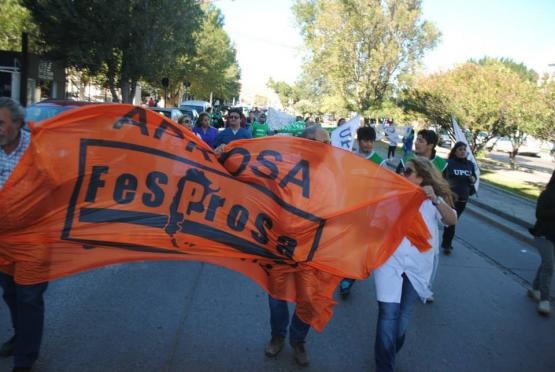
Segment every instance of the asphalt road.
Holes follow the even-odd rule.
[[[517,165],[527,168],[539,171],[545,172],[552,173],[555,166],[555,162],[551,159],[546,156],[540,157],[531,156],[525,155],[517,155],[515,159]],[[488,154],[488,158],[506,163],[509,163],[509,157],[508,153],[498,152],[491,152]]]
[[[111,266],[52,282],[46,295],[47,311],[42,353],[35,370],[40,372],[139,371],[374,371],[373,348],[377,310],[373,280],[356,282],[350,299],[338,301],[333,318],[323,333],[310,332],[307,344],[312,364],[307,368],[296,367],[288,344],[276,360],[265,358],[263,350],[269,336],[267,296],[259,287],[239,274],[215,266],[189,262],[149,262]],[[531,248],[466,213],[459,223],[452,257],[441,256],[439,273],[435,286],[435,303],[428,305],[421,304],[416,307],[404,348],[398,356],[398,371],[555,371],[555,317],[544,318],[537,315],[534,304],[525,294],[525,285],[533,276],[540,257]],[[0,303],[0,339],[7,339],[11,334],[6,306]],[[0,359],[0,371],[10,371],[11,359]]]

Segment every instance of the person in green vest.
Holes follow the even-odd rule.
[[[359,127],[357,131],[357,135],[358,149],[355,153],[375,163],[380,166],[385,167],[386,163],[385,159],[375,152],[373,148],[376,137],[376,133],[374,128],[370,127]]]
[[[266,115],[265,113],[261,113],[258,118],[258,120],[255,120],[253,124],[251,129],[253,138],[257,138],[266,136],[270,133],[270,129],[267,123],[266,122]]]
[[[437,146],[439,138],[433,130],[424,129],[419,131],[416,138],[414,151],[407,154],[402,158],[396,169],[396,173],[400,174],[404,171],[407,162],[415,156],[421,156],[431,160],[432,164],[443,174],[448,164],[446,160],[436,155],[435,147]]]
[[[357,130],[358,151],[355,151],[354,153],[367,159],[381,167],[386,167],[386,160],[376,153],[373,148],[376,137],[375,129],[371,127],[359,127]],[[343,278],[339,286],[339,291],[342,298],[345,299],[349,296],[351,288],[356,280],[349,278]]]

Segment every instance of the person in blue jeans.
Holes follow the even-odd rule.
[[[4,343],[0,349],[0,357],[14,357],[14,372],[30,371],[34,363],[38,358],[43,333],[44,315],[44,304],[43,295],[47,288],[48,282],[31,285],[22,285],[18,284],[14,281],[13,277],[4,273],[0,273],[0,285],[3,290],[3,299],[8,306],[12,323],[14,334],[8,341]]]
[[[305,344],[306,337],[310,329],[310,325],[304,322],[300,319],[295,311],[290,321],[288,305],[286,301],[277,299],[269,295],[270,320],[271,330],[271,339],[264,350],[267,357],[276,357],[282,350],[289,325],[289,340],[294,352],[295,361],[302,366],[307,366],[309,363],[309,359]],[[314,126],[305,129],[300,137],[319,142],[330,144],[330,137],[328,132],[324,129],[318,126]],[[295,285],[303,286],[300,276]],[[276,281],[280,281],[277,277],[272,279]]]
[[[431,279],[434,265],[435,248],[439,243],[439,234],[438,223],[442,221],[446,225],[454,225],[457,221],[457,215],[453,207],[453,197],[447,182],[429,159],[422,157],[414,157],[408,161],[402,173],[408,181],[421,187],[422,191],[428,198],[420,205],[419,212],[426,224],[431,235],[430,244],[432,248],[422,252],[411,243],[407,238],[403,239],[393,254],[379,267],[373,271],[379,310],[377,324],[376,336],[374,348],[375,352],[376,372],[389,372],[394,371],[396,356],[403,346],[407,329],[414,305],[419,296],[423,301],[432,295],[429,284]]]
[[[265,350],[265,354],[269,357],[276,357],[282,349],[287,333],[289,326],[289,340],[294,352],[295,361],[301,366],[305,366],[309,364],[308,354],[305,347],[305,343],[306,337],[310,329],[310,325],[302,321],[295,311],[290,319],[288,305],[286,301],[280,300],[269,296],[271,335],[272,337]]]
[[[23,285],[16,283],[12,274],[17,268],[13,266],[2,266],[3,270],[0,274],[0,286],[3,290],[3,298],[9,309],[14,333],[13,337],[0,347],[0,357],[7,357],[14,356],[14,372],[30,371],[33,364],[38,357],[43,332],[44,312],[43,294],[47,287],[47,283],[42,283],[31,285]],[[18,102],[8,97],[0,97],[0,163],[2,167],[0,174],[0,191],[9,179],[18,163],[30,144],[31,136],[29,132],[22,130],[24,123],[25,111]],[[9,215],[1,214],[0,220],[8,219]]]

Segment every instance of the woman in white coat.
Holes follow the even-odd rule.
[[[376,371],[393,371],[396,353],[402,348],[411,313],[418,297],[424,301],[433,294],[429,288],[429,283],[433,269],[434,253],[434,245],[439,245],[439,234],[438,223],[440,222],[447,226],[456,224],[457,215],[453,207],[453,198],[448,184],[428,159],[421,157],[415,157],[408,162],[403,174],[408,181],[420,186],[428,198],[422,204],[419,210],[430,232],[432,248],[422,253],[405,238],[390,258],[381,266],[374,271],[374,275],[379,309],[375,345]]]

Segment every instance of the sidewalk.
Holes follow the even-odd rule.
[[[485,222],[493,225],[501,229],[512,236],[528,244],[535,245],[534,240],[527,229],[535,223],[535,213],[536,203],[530,200],[509,192],[486,182],[481,181],[477,195],[471,197],[467,206],[467,211],[481,219]],[[545,177],[550,175],[538,174],[535,172],[516,171],[511,171],[511,176],[517,177],[529,180],[529,182],[545,183]],[[398,148],[395,158],[388,161],[389,168],[394,170],[399,162],[402,155],[402,150]],[[378,142],[374,149],[385,158],[387,153],[387,148],[385,144]],[[446,159],[449,149],[437,148],[438,155]],[[487,168],[491,172],[508,172],[498,167]]]

